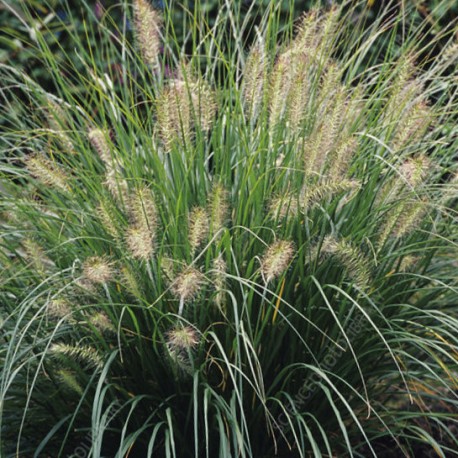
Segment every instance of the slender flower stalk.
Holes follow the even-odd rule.
[[[25,259],[30,262],[36,272],[41,276],[45,276],[49,272],[49,268],[54,265],[50,258],[46,255],[45,250],[34,239],[28,238],[23,241],[23,245],[25,252]]]

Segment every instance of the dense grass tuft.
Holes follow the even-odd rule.
[[[250,21],[240,19],[234,2],[224,2],[212,27],[198,6],[188,19],[192,26],[183,49],[193,48],[193,55],[180,54],[167,10],[163,17],[144,0],[135,0],[133,6],[123,6],[124,22],[118,29],[106,11],[97,30],[87,29],[87,42],[99,42],[95,49],[75,34],[74,52],[58,63],[38,29],[35,42],[59,92],[52,95],[18,70],[1,64],[4,127],[0,166],[1,212],[0,454],[6,456],[253,457],[294,456],[458,456],[458,283],[457,166],[457,47],[446,31],[436,40],[451,41],[447,58],[433,58],[426,48],[416,47],[426,25],[409,30],[406,11],[362,27],[357,5],[312,10],[296,24],[280,30],[274,1],[254,31],[255,43],[243,43]]]

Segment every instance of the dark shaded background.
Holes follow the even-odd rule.
[[[69,27],[75,32],[84,37],[84,24],[96,30],[105,10],[121,24],[121,8],[114,6],[120,4],[119,0],[89,0],[85,2],[89,7],[90,14],[81,0],[52,0],[48,1],[28,0],[24,2],[32,13],[34,18],[27,17],[22,9],[20,0],[6,0],[6,4],[0,2],[0,22],[2,33],[0,37],[0,62],[8,64],[25,71],[48,90],[53,90],[53,84],[49,77],[49,73],[40,63],[40,57],[24,23],[30,24],[32,19],[38,25],[44,21],[49,29],[44,35],[55,57],[59,60],[64,58],[64,52],[72,52],[72,39],[65,27]],[[431,24],[429,32],[425,34],[424,40],[432,39],[443,28],[448,26],[458,18],[458,0],[404,0],[404,5],[412,7],[409,19],[413,22],[425,19]],[[196,3],[191,0],[153,0],[152,4],[161,9],[170,9],[177,40],[180,41],[186,32],[183,28],[185,10],[192,11]],[[394,11],[402,6],[401,0],[367,0],[366,8],[359,11],[369,25],[388,5]],[[281,0],[280,11],[280,21],[286,24],[291,14],[296,18],[311,6],[313,0]],[[269,0],[239,0],[238,4],[242,17],[249,11],[254,26],[257,23],[269,4]],[[218,13],[221,0],[200,0],[199,3],[211,26]],[[440,42],[434,53],[441,53]],[[333,4],[332,0],[325,0],[326,5]],[[245,42],[249,43],[251,37],[247,35]],[[59,47],[55,42],[58,37]]]

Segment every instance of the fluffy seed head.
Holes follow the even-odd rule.
[[[396,130],[393,142],[393,148],[396,150],[400,150],[409,144],[414,144],[419,141],[426,132],[433,119],[432,112],[428,105],[424,100],[420,99],[404,114],[402,119],[397,123]]]
[[[153,239],[150,229],[142,225],[133,225],[128,228],[125,236],[127,245],[133,257],[145,261],[149,260],[152,255],[154,251],[154,246]]]
[[[322,25],[322,19],[324,18],[319,16],[319,9],[313,9],[304,15],[299,23],[297,28],[295,40],[297,46],[310,51],[315,49],[319,43],[318,42],[320,38],[320,28]]]
[[[217,109],[215,92],[203,78],[195,75],[189,67],[185,67],[186,77],[182,75],[175,79],[170,80],[163,90],[158,99],[157,104],[157,118],[159,131],[159,135],[167,151],[176,143],[183,145],[188,148],[194,136],[194,128],[197,122],[204,133],[209,131],[214,121]]]
[[[268,283],[275,278],[277,278],[285,272],[289,265],[294,255],[294,245],[292,242],[283,240],[278,240],[268,247],[261,261],[261,270],[264,280]]]
[[[133,224],[139,227],[144,227],[146,231],[148,228],[153,236],[157,225],[157,211],[155,202],[151,192],[148,188],[143,186],[136,190],[131,196],[129,200],[129,212]]]
[[[311,90],[310,78],[309,73],[310,62],[306,54],[302,53],[298,57],[297,61],[292,69],[292,79],[288,95],[287,104],[287,118],[286,118],[292,132],[298,133],[304,118],[305,118]]]
[[[269,203],[269,214],[272,219],[277,219],[282,220],[288,217],[296,217],[299,213],[298,203],[293,194],[291,193],[285,193],[284,195],[280,195],[272,199]]]
[[[340,83],[341,71],[337,65],[330,64],[324,77],[319,96],[317,123],[312,132],[303,144],[305,170],[307,174],[321,174],[326,167],[340,168],[347,166],[353,145],[350,132],[351,123],[347,120],[355,118],[355,104],[350,89]]]
[[[51,300],[48,304],[47,308],[47,312],[48,316],[53,318],[60,319],[62,318],[71,319],[72,310],[70,305],[66,299],[60,298],[56,298]]]
[[[168,257],[162,257],[161,260],[161,269],[164,274],[169,281],[172,281],[175,277],[175,265],[173,259],[172,259]]]
[[[83,394],[83,389],[81,385],[78,381],[74,371],[66,369],[59,369],[56,373],[61,384],[67,389],[76,393],[80,396]]]
[[[94,257],[87,258],[83,264],[83,276],[88,280],[93,283],[103,284],[108,282],[112,280],[114,273],[113,263],[108,261],[105,257],[94,256]]]
[[[344,240],[338,240],[332,236],[326,236],[323,241],[321,248],[321,254],[326,254],[335,256],[346,269],[348,277],[350,277],[359,288],[366,290],[369,288],[372,276],[370,270],[371,262],[360,249],[348,241]]]
[[[30,173],[33,176],[44,184],[65,191],[69,191],[68,182],[69,178],[60,166],[43,156],[37,154],[29,157],[25,161],[27,169]]]
[[[140,52],[145,63],[149,65],[156,65],[160,49],[160,28],[162,21],[160,14],[152,6],[148,0],[134,0],[134,14],[136,35]]]
[[[226,283],[227,265],[224,259],[222,254],[219,254],[217,258],[214,259],[213,264],[213,273],[212,277],[213,283],[216,293],[215,302],[219,309],[224,313],[225,311],[225,293]]]
[[[418,263],[419,259],[417,256],[409,255],[405,255],[402,259],[399,266],[399,271],[403,272],[407,271]]]
[[[123,284],[129,292],[133,295],[138,298],[142,296],[141,288],[137,276],[137,272],[127,266],[123,266],[121,269],[122,276],[124,281]]]
[[[191,252],[194,253],[195,251],[206,238],[207,238],[209,230],[209,219],[207,213],[205,209],[201,207],[194,207],[191,211],[188,217],[189,231],[189,241],[191,248]]]
[[[89,317],[89,322],[97,329],[102,333],[108,333],[116,331],[107,314],[103,312],[97,312]]]
[[[458,59],[458,41],[455,39],[456,40],[449,44],[446,48],[442,50],[440,58],[440,62],[443,66],[448,67],[454,64]]]
[[[215,183],[213,186],[211,196],[209,202],[210,228],[213,235],[226,225],[225,224],[228,217],[229,208],[228,199],[228,194],[224,187],[219,183]]]
[[[247,113],[248,117],[254,118],[257,114],[260,105],[262,101],[266,77],[267,57],[263,46],[259,43],[251,49],[246,62],[243,75],[242,95],[244,100],[244,106]]]
[[[174,143],[181,141],[185,146],[189,144],[192,139],[192,113],[190,100],[189,87],[185,81],[176,79],[169,82],[160,95],[157,104],[157,119],[160,137],[167,151],[170,151]]]
[[[28,238],[23,241],[23,245],[25,252],[25,259],[30,262],[36,272],[41,275],[44,275],[50,266],[54,265],[54,264],[45,253],[45,251],[35,240]]]
[[[115,239],[119,238],[119,233],[117,227],[117,221],[113,214],[113,210],[108,203],[102,202],[97,208],[97,213],[103,226],[110,235]]]
[[[395,236],[399,238],[404,236],[410,233],[414,230],[420,225],[422,220],[425,215],[427,208],[427,201],[418,201],[413,203],[407,204],[403,207],[402,211],[400,214],[393,232]]]
[[[308,12],[304,15],[302,20],[299,24],[297,31],[297,35],[294,41],[296,46],[309,52],[314,59],[318,59],[321,55],[328,56],[330,47],[335,36],[335,30],[337,26],[339,17],[339,8],[332,8],[324,14],[320,9],[316,8]]]
[[[107,140],[108,136],[108,133],[102,130],[97,128],[89,129],[88,137],[92,146],[96,150],[100,157],[102,161],[106,164],[111,164],[111,157],[110,148],[109,144]]]
[[[294,49],[289,49],[279,55],[270,76],[269,87],[270,100],[269,98],[269,108],[270,114],[269,121],[271,126],[274,127],[282,118],[286,109],[286,103],[291,86],[293,77],[291,70],[292,63],[299,59],[301,53]]]
[[[341,83],[342,71],[337,64],[332,63],[327,65],[326,73],[323,77],[318,96],[317,111],[317,121],[311,134],[306,140],[303,145],[305,170],[307,174],[321,174],[324,168],[335,163],[339,158],[342,163],[345,157],[342,147],[351,140],[350,128],[352,124],[348,121],[355,118],[355,103],[351,89]]]
[[[165,344],[167,353],[175,367],[173,368],[189,373],[192,369],[192,353],[194,352],[200,341],[198,333],[192,326],[180,326],[178,325],[166,333],[166,340]]]
[[[99,369],[103,368],[103,361],[95,348],[87,346],[77,346],[61,343],[55,343],[50,348],[50,354],[55,358],[65,361],[69,359],[82,365]]]
[[[195,298],[205,282],[205,278],[203,274],[194,267],[187,267],[176,277],[171,286],[171,290],[174,295],[183,302],[188,302]]]
[[[194,112],[194,114],[197,118],[200,124],[200,128],[205,132],[209,131],[214,122],[217,110],[217,104],[215,98],[215,92],[203,78],[199,77],[194,79],[190,86],[192,105]]]
[[[385,231],[384,237],[382,237],[383,244],[397,219],[402,212],[406,202],[399,202],[400,195],[404,200],[412,198],[412,191],[417,191],[425,182],[431,167],[431,162],[424,155],[420,155],[414,158],[409,158],[402,163],[399,167],[396,176],[386,182],[381,189],[380,194],[378,198],[378,202],[384,202],[385,204],[396,203],[395,207],[390,213],[389,217],[390,221],[386,221],[384,225]]]
[[[66,299],[58,298],[60,299],[52,299],[48,304],[46,311],[49,317],[58,319],[63,318],[67,318],[65,319],[71,320],[72,309],[70,305]]]
[[[65,123],[66,119],[65,111],[62,108],[62,107],[52,100],[48,100],[48,106],[44,110],[45,116],[48,122],[49,127],[49,131],[51,139],[56,139],[62,148],[64,153],[72,154],[76,153],[72,142],[69,136],[62,128]]]
[[[415,99],[418,95],[422,93],[422,86],[421,82],[413,78],[415,71],[414,59],[410,56],[403,56],[395,66],[396,74],[391,86],[391,93],[389,98],[385,107],[386,116],[390,119],[398,119],[406,107],[409,101]]]
[[[168,331],[166,335],[167,339],[167,347],[176,351],[188,351],[193,350],[197,346],[199,342],[199,338],[197,332],[193,327],[189,326],[178,326]]]
[[[50,128],[55,131],[60,131],[66,120],[66,116],[65,112],[61,106],[52,99],[47,99],[47,106],[43,110],[45,117]]]
[[[128,187],[126,180],[122,177],[122,173],[118,165],[111,164],[107,169],[105,177],[105,184],[115,199],[125,202],[127,201]]]
[[[420,155],[418,157],[406,160],[400,167],[399,171],[402,178],[414,189],[418,187],[425,179],[427,175],[427,172],[430,166],[430,161],[424,156]]]
[[[356,150],[358,146],[358,140],[354,137],[349,137],[341,146],[336,149],[334,153],[329,156],[328,160],[328,164],[329,168],[328,173],[332,181],[342,179],[346,175],[352,159]]]
[[[339,194],[351,192],[356,190],[360,187],[360,183],[355,180],[342,179],[341,181],[327,180],[316,184],[305,186],[302,191],[300,198],[301,207],[305,209],[310,208],[324,200]]]

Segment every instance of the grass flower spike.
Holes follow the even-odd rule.
[[[148,261],[151,257],[154,251],[154,247],[152,235],[150,231],[147,227],[143,226],[137,226],[133,225],[127,229],[125,237],[127,246],[129,250],[133,257],[144,261]]]
[[[94,256],[94,257],[87,258],[83,264],[83,276],[89,281],[94,283],[102,284],[107,283],[113,279],[114,274],[113,263],[107,260],[106,258]]]
[[[295,250],[292,242],[283,240],[279,240],[268,247],[261,261],[261,272],[266,283],[270,283],[273,279],[281,276],[287,269],[294,255]]]
[[[95,128],[89,130],[88,135],[91,144],[99,155],[102,160],[105,164],[111,164],[111,155],[110,148],[109,144],[107,140],[107,133],[100,129]]]
[[[68,185],[68,177],[61,166],[42,155],[36,154],[26,158],[26,166],[31,175],[44,184],[68,192],[70,189]]]
[[[181,371],[188,373],[192,370],[192,356],[200,341],[200,338],[196,330],[190,326],[182,326],[178,325],[178,326],[170,330],[166,334],[166,345],[167,353],[173,365]]]
[[[172,293],[180,302],[178,314],[181,315],[185,304],[195,299],[205,282],[205,276],[194,267],[185,267],[182,271],[173,281],[171,288]]]
[[[209,218],[205,209],[201,207],[196,207],[191,210],[188,218],[189,220],[189,240],[192,254],[194,254],[196,250],[206,238],[208,234],[209,230]]]
[[[154,9],[148,0],[134,0],[134,14],[137,40],[141,55],[145,63],[152,66],[156,66],[158,63],[158,57],[161,45],[160,36],[160,29],[162,21],[161,17],[158,11]]]

